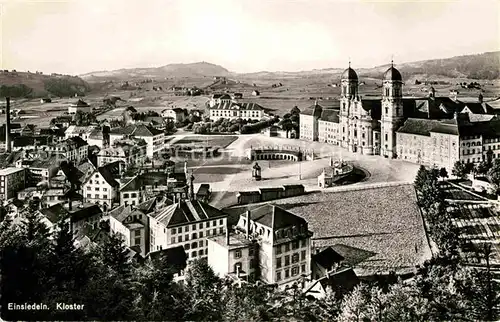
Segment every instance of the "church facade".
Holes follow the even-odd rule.
[[[316,102],[313,106],[301,112],[300,119],[300,138],[306,140],[324,142],[342,147],[351,152],[367,155],[378,155],[388,158],[395,158],[426,165],[434,165],[451,169],[457,160],[474,163],[500,156],[500,146],[488,144],[500,140],[500,124],[492,107],[483,102],[481,94],[478,102],[470,102],[466,103],[450,97],[436,97],[435,89],[431,87],[428,97],[420,98],[403,98],[403,80],[400,72],[391,64],[388,70],[382,76],[382,99],[363,99],[359,94],[359,81],[357,73],[349,66],[341,76],[341,93],[338,108],[325,109]],[[483,151],[482,145],[499,149],[488,154]],[[471,146],[473,140],[475,149],[466,149]],[[478,154],[471,157],[472,153]]]

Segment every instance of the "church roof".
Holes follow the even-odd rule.
[[[342,74],[341,79],[344,80],[353,80],[358,81],[358,77],[356,72],[350,67],[348,67]]]
[[[400,72],[395,68],[391,65],[391,67],[384,73],[383,78],[384,80],[393,81],[402,81],[402,77]]]
[[[330,109],[324,109],[322,112],[320,120],[330,122],[339,123],[339,112],[338,110]]]

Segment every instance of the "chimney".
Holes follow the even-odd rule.
[[[6,152],[9,153],[11,152],[11,142],[10,123],[10,97],[6,97],[6,105],[5,112],[6,116],[5,129],[5,136]]]
[[[249,239],[250,223],[250,210],[247,210],[246,213],[246,238]]]

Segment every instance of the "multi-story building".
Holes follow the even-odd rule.
[[[141,203],[160,193],[163,193],[173,200],[176,201],[188,198],[188,189],[187,180],[185,172],[174,172],[170,173],[160,172],[144,172],[128,180],[124,181],[120,188],[120,205],[131,205],[133,206]]]
[[[95,127],[96,126],[82,126],[70,125],[65,131],[65,139],[67,139],[73,137],[79,137],[86,141],[88,141],[90,134],[94,131]]]
[[[25,168],[7,167],[9,168],[0,169],[0,200],[4,201],[15,197],[19,191],[24,189],[26,185],[25,172]]]
[[[164,148],[165,138],[165,134],[161,131],[151,127],[144,125],[129,125],[129,126],[118,128],[112,129],[109,134],[110,145],[113,145],[114,141],[119,140],[123,138],[132,138],[141,139],[145,141],[147,145],[147,157],[151,158],[159,155]]]
[[[46,151],[55,153],[60,154],[67,160],[73,162],[77,164],[81,161],[87,159],[88,155],[88,145],[86,141],[76,135],[75,137],[71,137],[67,139],[61,143],[57,145],[53,145],[46,148]]]
[[[218,93],[217,94],[213,94],[208,103],[209,107],[213,107],[219,104],[222,104],[229,103],[233,102],[233,98],[228,94],[224,94]]]
[[[92,112],[92,109],[90,105],[83,101],[84,100],[79,99],[76,103],[72,104],[68,107],[68,114],[76,114],[77,112],[90,113]]]
[[[58,155],[35,154],[32,158],[26,159],[21,159],[16,162],[16,167],[21,168],[26,168],[29,174],[27,177],[27,183],[32,186],[44,181],[50,182],[51,179],[57,174],[59,167],[60,162],[65,161],[62,157]]]
[[[306,220],[275,205],[268,204],[249,210],[241,214],[234,234],[227,236],[216,236],[208,239],[209,246],[208,262],[218,275],[237,274],[241,278],[247,278],[251,280],[259,280],[269,284],[276,284],[280,287],[290,286],[305,277],[310,277],[311,271],[310,265],[311,259],[311,239],[312,233],[308,229],[308,225]]]
[[[102,166],[108,163],[119,161],[125,164],[125,166],[143,164],[147,156],[147,144],[144,140],[140,139],[118,139],[113,142],[113,146],[101,149],[97,155],[97,162],[98,166]]]
[[[185,111],[183,109],[179,108],[167,108],[161,112],[161,116],[164,118],[172,120],[174,122],[183,122],[186,117]]]
[[[198,258],[207,258],[208,254],[208,244],[206,237],[218,235],[224,235],[227,227],[227,214],[220,210],[203,202],[196,200],[182,200],[172,204],[157,212],[150,215],[152,219],[151,227],[152,231],[151,238],[151,250],[155,250],[178,246],[183,246],[188,257],[188,262]]]
[[[211,121],[215,121],[222,118],[232,120],[239,119],[239,118],[247,120],[260,120],[266,116],[265,109],[258,104],[254,103],[245,103],[225,102],[209,107],[209,116]]]
[[[415,162],[447,165],[459,158],[452,154],[458,151],[458,139],[451,139],[451,135],[458,135],[461,141],[467,139],[470,146],[477,144],[480,135],[464,135],[460,132],[448,133],[445,128],[450,128],[448,121],[452,122],[456,114],[469,116],[469,123],[491,123],[496,119],[494,109],[484,102],[481,94],[478,102],[462,102],[453,97],[437,97],[435,89],[431,86],[428,97],[418,98],[403,98],[403,84],[402,77],[398,70],[391,64],[390,68],[383,74],[381,99],[363,99],[359,94],[357,73],[349,66],[341,76],[341,95],[339,109],[325,109],[316,102],[314,106],[301,112],[300,119],[300,139],[324,142],[341,146],[352,152],[370,155],[379,155],[389,158],[397,158]],[[476,148],[465,155],[473,162],[482,159],[482,150]],[[418,122],[423,127],[419,133],[411,133]],[[422,149],[419,153],[416,145],[426,145],[425,158]],[[412,138],[421,135],[422,142]],[[493,130],[486,136],[495,136]],[[464,159],[462,150],[459,159]]]
[[[96,146],[102,149],[106,146],[108,145],[109,138],[108,140],[107,137],[102,128],[95,128],[88,136],[86,140],[90,147],[91,146]]]
[[[101,205],[107,209],[111,208],[115,202],[119,202],[119,182],[114,178],[118,178],[119,169],[120,165],[116,162],[107,164],[96,169],[89,175],[88,174],[82,184],[82,193],[85,202]]]

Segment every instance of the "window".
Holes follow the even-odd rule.
[[[202,229],[203,227],[203,223],[199,223],[199,229]]]
[[[91,187],[89,186],[87,186],[87,190],[91,190]]]
[[[103,191],[107,191],[107,188],[103,188]]]
[[[299,274],[299,268],[300,267],[296,266],[292,268],[292,276],[295,276]]]
[[[182,242],[182,236],[178,236],[178,242]]]
[[[223,225],[223,219],[220,219],[219,222],[220,225]]]
[[[172,228],[172,234],[176,234],[176,228]]]
[[[91,180],[88,182],[91,184],[94,182]]]
[[[386,132],[385,137],[386,142],[388,139],[388,134]]]
[[[199,238],[203,238],[203,231],[200,231],[199,234]]]
[[[299,255],[298,253],[294,253],[292,256],[292,263],[297,263],[299,260]]]
[[[254,268],[254,260],[250,260],[250,263],[249,268],[252,269]]]
[[[179,227],[178,230],[179,233],[182,233],[182,227]]]
[[[212,235],[216,235],[217,233],[216,234],[216,229],[215,227],[212,231]]]
[[[305,273],[306,269],[306,265],[304,264],[302,264],[301,267],[301,272],[304,273]]]
[[[249,249],[249,256],[254,256],[254,248],[251,246]]]
[[[95,187],[95,191],[99,191],[101,189],[99,187]]]
[[[193,231],[196,230],[196,224],[194,224],[193,223],[192,228]]]
[[[298,248],[299,248],[299,241],[293,241],[292,244],[292,249],[294,250]]]
[[[285,278],[288,278],[290,276],[289,271],[289,269],[285,269]]]
[[[206,225],[207,228],[210,227],[210,221],[208,221],[207,220]]]
[[[225,228],[221,227],[219,229],[219,234],[223,234],[224,233],[224,229]]]
[[[235,254],[235,258],[241,258],[242,254],[241,255],[241,250],[236,250]]]
[[[129,194],[128,193],[124,193],[123,196],[125,198],[129,198]]]
[[[290,250],[290,245],[291,244],[287,243],[285,245],[285,252],[291,251]]]
[[[277,272],[276,275],[276,280],[279,281],[281,280],[281,272]]]
[[[290,257],[291,256],[287,255],[285,257],[285,264],[283,265],[287,266],[290,265]]]
[[[276,252],[276,254],[281,254],[282,253],[282,249],[281,245],[277,245]]]
[[[91,198],[91,194],[87,194],[87,198]]]
[[[188,232],[189,230],[189,226],[185,226],[185,232]]]
[[[204,255],[204,251],[205,250],[201,249],[198,251],[199,255],[199,256],[203,256]]]
[[[103,195],[103,199],[108,199],[107,195]]]
[[[191,249],[192,247],[193,249],[198,247],[198,243],[197,242],[193,242],[191,245]]]
[[[306,256],[306,252],[307,251],[303,250],[301,252],[301,259],[302,261],[305,260]]]
[[[187,233],[185,236],[185,241],[188,241],[189,240],[189,236]]]
[[[184,249],[186,250],[190,250],[190,244],[184,244]]]
[[[176,240],[176,238],[175,237],[171,237],[171,244],[175,244]]]
[[[278,257],[276,262],[276,266],[277,268],[281,268],[282,266],[282,264],[281,257]]]
[[[197,257],[197,251],[193,251],[192,253],[192,257]]]
[[[95,198],[98,199],[100,198],[100,195],[99,194],[95,194]]]

